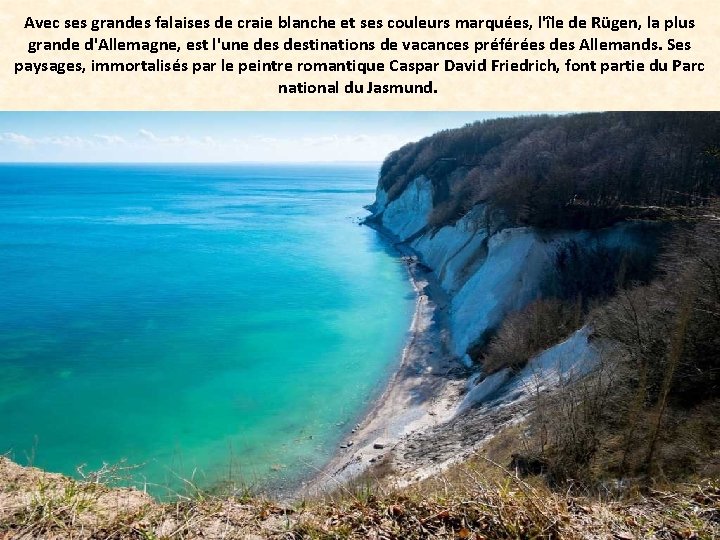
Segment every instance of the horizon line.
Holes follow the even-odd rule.
[[[383,160],[334,160],[312,161],[279,160],[277,161],[243,161],[238,160],[234,161],[0,161],[0,165],[273,165],[277,164],[290,165],[322,165],[345,164],[372,165],[382,164]]]

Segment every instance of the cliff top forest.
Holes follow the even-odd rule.
[[[381,166],[379,186],[387,192],[389,200],[395,199],[416,176],[425,175],[434,183],[434,202],[430,223],[437,227],[454,222],[477,203],[486,202],[497,220],[510,225],[528,225],[546,228],[598,228],[629,217],[653,217],[664,209],[700,205],[720,190],[720,114],[685,112],[612,112],[496,119],[469,124],[462,128],[442,131],[392,152]]]
[[[645,225],[641,247],[605,248],[568,241],[555,254],[552,274],[531,304],[509,313],[498,327],[486,330],[467,351],[485,376],[507,368],[517,373],[532,357],[568,338],[576,329],[588,325],[594,339],[606,344],[599,368],[576,385],[564,386],[553,398],[535,406],[523,444],[511,443],[540,464],[552,484],[597,486],[610,479],[631,478],[645,485],[662,480],[680,481],[695,475],[717,477],[718,398],[720,299],[720,247],[718,243],[720,179],[720,114],[686,112],[618,113],[614,112],[496,119],[441,132],[393,151],[381,166],[379,185],[391,202],[417,177],[424,176],[431,180],[433,203],[427,226],[409,239],[454,223],[476,204],[486,204],[487,229],[529,225],[537,229],[596,229],[629,219]]]
[[[0,538],[151,538],[396,539],[579,539],[591,538],[714,539],[720,535],[720,272],[720,113],[615,113],[544,116],[491,120],[441,132],[389,154],[381,169],[379,187],[394,201],[414,178],[423,175],[431,179],[434,197],[428,232],[452,223],[476,204],[486,203],[492,227],[531,226],[541,229],[598,229],[630,218],[643,220],[643,246],[654,253],[618,253],[567,242],[552,263],[558,275],[546,292],[523,308],[513,312],[471,353],[485,377],[501,370],[516,372],[534,356],[565,339],[581,326],[588,326],[593,341],[603,343],[603,353],[592,372],[565,379],[552,391],[537,391],[512,422],[501,425],[468,456],[420,482],[393,483],[392,460],[384,459],[353,482],[322,498],[283,504],[256,496],[242,486],[215,493],[200,490],[188,479],[188,493],[169,503],[158,503],[139,491],[109,488],[125,470],[111,466],[80,481],[16,465],[0,455]],[[474,443],[452,421],[449,432],[467,446]]]

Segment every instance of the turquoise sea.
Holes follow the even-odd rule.
[[[138,466],[132,477],[158,495],[183,489],[183,477],[204,488],[226,480],[264,486],[293,485],[324,465],[396,368],[412,314],[414,296],[402,264],[373,230],[356,223],[374,197],[377,167],[334,165],[13,165],[0,165],[0,450],[19,462],[73,475],[80,464],[87,472],[120,462]]]

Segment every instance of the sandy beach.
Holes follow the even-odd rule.
[[[463,393],[468,372],[466,368],[449,354],[447,312],[448,298],[429,269],[419,261],[413,252],[400,243],[393,246],[401,253],[416,294],[416,303],[407,343],[403,349],[401,363],[382,394],[325,467],[299,490],[298,497],[333,492],[372,467],[381,465],[392,459],[393,467],[399,471],[410,465],[393,452],[400,444],[446,422],[453,417]]]
[[[320,495],[341,489],[354,479],[364,474],[369,478],[382,477],[399,486],[431,476],[453,463],[467,458],[474,453],[504,426],[522,420],[532,407],[532,396],[555,388],[560,376],[582,368],[583,362],[593,361],[586,330],[580,330],[561,343],[531,360],[526,367],[514,375],[501,372],[488,377],[484,386],[485,398],[467,391],[481,380],[471,375],[478,373],[465,365],[451,353],[449,329],[449,299],[429,267],[423,264],[412,250],[380,228],[379,233],[389,239],[402,256],[416,294],[415,311],[400,365],[381,395],[324,468],[297,491],[294,498]]]

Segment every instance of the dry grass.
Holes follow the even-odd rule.
[[[597,498],[567,496],[517,478],[485,458],[458,465],[444,474],[402,490],[391,490],[378,485],[348,491],[342,496],[284,506],[265,500],[250,500],[210,496],[161,505],[139,491],[113,489],[91,482],[80,482],[34,469],[23,468],[0,457],[0,539],[185,539],[204,538],[227,539],[416,539],[445,538],[449,539],[618,538],[673,538],[708,539],[720,537],[720,484],[710,482],[681,486],[672,491],[655,491],[623,500],[603,501]],[[488,480],[490,470],[496,470],[495,480]]]

